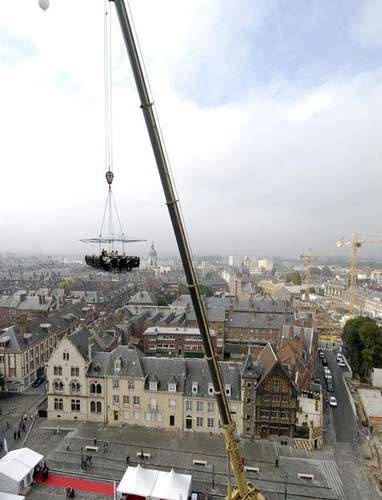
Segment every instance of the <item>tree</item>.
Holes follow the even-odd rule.
[[[349,352],[350,362],[354,372],[358,374],[361,379],[366,381],[370,375],[371,368],[382,368],[382,329],[377,325],[376,321],[367,317],[359,316],[347,321],[344,327],[343,334],[343,339]]]
[[[295,285],[301,285],[302,283],[302,281],[300,273],[297,271],[293,271],[286,274],[286,281],[287,283],[291,283]]]
[[[207,297],[212,297],[214,294],[213,288],[202,284],[199,284],[201,295],[203,295]],[[188,286],[184,283],[180,283],[178,286],[178,294],[181,295],[185,294],[189,295],[189,290]]]

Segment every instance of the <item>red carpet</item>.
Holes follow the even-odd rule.
[[[45,483],[49,485],[49,486],[65,488],[71,487],[75,490],[93,492],[102,494],[113,497],[113,483],[105,483],[77,478],[73,477],[65,476],[49,473],[48,479],[44,481],[40,475],[35,480],[40,483]]]

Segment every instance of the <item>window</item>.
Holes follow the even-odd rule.
[[[269,410],[260,410],[260,418],[263,419],[268,419],[270,414]]]
[[[140,403],[140,397],[138,396],[133,396],[133,404],[135,405],[139,405]]]
[[[156,391],[158,387],[158,383],[156,381],[153,381],[149,382],[149,390],[154,391]]]
[[[280,399],[280,394],[274,394],[276,395],[272,395],[272,402],[276,403],[280,402],[281,398]]]
[[[276,392],[280,390],[280,381],[278,379],[274,379],[276,380],[273,380],[272,385],[272,389],[275,393]]]
[[[213,412],[214,410],[214,404],[213,402],[209,402],[208,405],[208,412]]]
[[[76,393],[80,392],[81,388],[80,383],[76,382],[72,382],[71,385],[71,392],[78,392]]]
[[[210,383],[208,385],[208,395],[210,396],[214,394],[214,390],[213,385],[214,384]]]
[[[71,411],[78,412],[80,411],[80,400],[76,399],[72,399],[71,402]]]
[[[288,402],[288,394],[282,394],[281,397],[281,401],[285,403]]]
[[[169,420],[169,425],[171,426],[175,426],[175,415],[170,415]]]
[[[62,392],[64,389],[64,385],[62,381],[56,381],[58,380],[54,381],[54,390],[57,391],[58,391]]]
[[[63,399],[61,398],[55,398],[54,401],[54,409],[57,410],[63,410]]]
[[[267,395],[263,395],[263,404],[265,405],[269,405],[271,400],[271,397],[268,393]]]
[[[203,417],[197,417],[196,422],[196,426],[199,427],[203,427]]]
[[[133,418],[134,420],[138,420],[140,419],[140,415],[139,411],[134,411],[133,414]]]
[[[145,421],[150,422],[151,420],[151,414],[150,412],[146,412],[145,411],[144,416]]]
[[[169,383],[168,386],[168,391],[171,392],[176,392],[176,383]]]
[[[289,411],[285,410],[281,410],[283,411],[280,411],[280,418],[283,419],[289,419]]]
[[[162,414],[161,413],[157,413],[156,416],[156,421],[159,423],[161,423],[163,420]]]
[[[96,392],[96,385],[93,383],[91,383],[90,386],[90,393],[93,394]]]
[[[185,407],[186,411],[192,411],[192,401],[188,400],[186,400],[185,403]]]
[[[96,406],[95,401],[91,401],[90,404],[90,409],[91,413],[95,413],[96,409]]]
[[[150,408],[156,410],[158,406],[157,403],[157,399],[155,398],[150,398]]]
[[[230,411],[231,415],[236,415],[237,411],[237,407],[235,406],[231,406]]]
[[[279,413],[280,415],[279,411],[275,410],[272,410],[271,413],[271,418],[274,419],[278,419],[279,417]]]
[[[102,403],[99,401],[97,401],[96,404],[96,412],[98,413],[102,413]]]
[[[63,360],[69,360],[69,353],[65,352],[63,354]]]
[[[227,384],[226,386],[225,384],[225,392],[226,396],[230,397],[231,395],[231,385]]]
[[[113,404],[119,404],[119,396],[118,394],[114,394],[113,397]]]
[[[71,376],[79,376],[79,367],[71,367]]]
[[[129,380],[128,383],[128,389],[130,390],[134,390],[134,382],[133,380]]]
[[[198,383],[196,382],[192,382],[192,394],[195,395],[198,393]]]
[[[176,406],[176,400],[174,399],[169,399],[168,402],[168,406],[171,408],[175,408]]]
[[[102,388],[101,384],[98,383],[96,386],[96,392],[97,394],[101,394],[102,392]]]
[[[118,389],[119,387],[119,380],[117,379],[113,379],[112,382],[112,388],[114,389]]]
[[[124,410],[124,420],[128,420],[130,417],[130,411],[128,410]]]
[[[203,411],[203,402],[199,401],[197,401],[196,406],[196,410],[199,412]]]
[[[114,373],[119,373],[121,370],[121,359],[119,358],[114,361]]]
[[[124,405],[128,405],[130,401],[129,400],[129,395],[124,395],[123,398],[123,403]]]
[[[54,375],[57,375],[61,376],[62,374],[62,367],[60,366],[54,366]]]
[[[209,428],[213,428],[214,426],[214,419],[212,418],[208,418],[207,421],[207,427]]]

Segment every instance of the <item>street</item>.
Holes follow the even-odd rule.
[[[321,360],[319,362],[319,370],[322,387],[323,387],[324,401],[328,400],[331,395],[335,396],[338,403],[338,407],[325,406],[325,414],[329,413],[332,427],[332,433],[333,441],[339,443],[341,442],[352,443],[357,433],[357,427],[354,413],[345,384],[343,380],[343,375],[347,369],[339,367],[336,360],[336,352],[333,352],[324,350],[325,355],[328,362],[328,366],[332,373],[334,389],[334,393],[328,393],[326,389],[326,385],[323,372],[323,366]]]

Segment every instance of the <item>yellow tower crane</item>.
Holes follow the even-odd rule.
[[[306,301],[310,303],[310,292],[309,292],[312,286],[311,266],[313,258],[326,257],[333,255],[331,253],[325,254],[314,254],[309,251],[308,253],[300,255],[300,259],[304,261],[305,262],[306,272],[305,278],[306,292],[305,297],[306,295]]]
[[[351,246],[351,258],[350,279],[349,302],[349,310],[351,315],[355,314],[356,293],[357,289],[357,274],[358,268],[357,264],[358,260],[358,250],[363,244],[370,243],[382,243],[382,236],[368,237],[360,238],[356,232],[349,241],[344,241],[343,237],[336,245],[338,249],[346,246]]]

